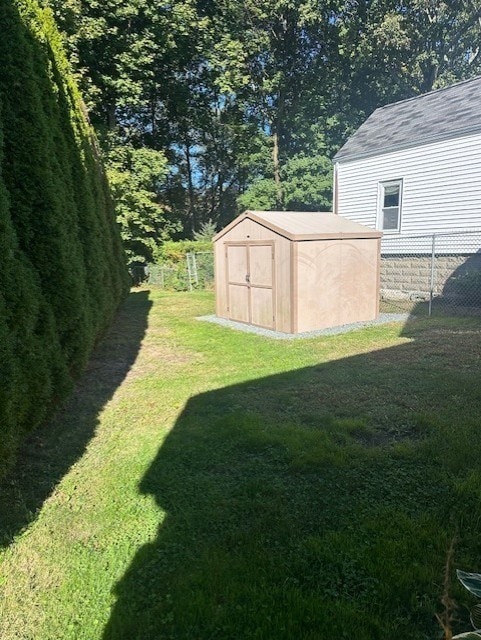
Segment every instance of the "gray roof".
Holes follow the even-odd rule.
[[[376,109],[372,114],[348,140],[333,158],[337,161],[353,160],[376,155],[446,139],[458,137],[481,131],[481,76],[398,102]]]

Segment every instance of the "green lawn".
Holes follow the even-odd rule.
[[[470,628],[465,607],[471,600],[453,578],[454,567],[481,572],[481,320],[445,318],[374,327],[342,335],[307,340],[275,341],[194,320],[195,316],[213,312],[212,293],[171,294],[139,289],[131,294],[114,327],[96,353],[69,404],[25,446],[17,470],[0,490],[0,637],[4,640],[244,640],[338,640],[417,640],[443,637],[435,614],[443,615],[447,550],[452,546],[448,592],[460,604],[452,623],[454,631]]]

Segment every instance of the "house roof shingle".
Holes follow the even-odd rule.
[[[456,84],[376,109],[372,114],[348,140],[335,156],[334,161],[354,160],[446,139],[458,137],[481,131],[481,76],[479,76]]]

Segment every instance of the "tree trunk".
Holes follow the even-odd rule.
[[[156,131],[156,120],[157,102],[157,98],[154,90],[151,95],[150,113],[151,127],[152,144],[155,145]]]
[[[277,130],[273,134],[273,163],[274,177],[276,188],[276,209],[281,210],[283,209],[283,192],[282,188],[280,172],[279,153],[279,138]]]
[[[185,146],[185,155],[187,172],[188,190],[188,218],[191,226],[191,230],[192,234],[197,230],[197,225],[195,205],[195,191],[193,182],[192,171],[192,160],[190,150],[190,145],[188,141],[186,141]]]
[[[272,127],[273,137],[273,165],[274,177],[276,188],[276,209],[280,210],[284,210],[284,194],[282,186],[281,173],[280,156],[281,133],[284,111],[284,93],[281,80],[281,85],[279,89],[277,100],[276,110],[274,114]]]
[[[116,128],[117,123],[116,112],[116,107],[115,103],[108,105],[107,110],[107,125],[109,130],[112,131]]]

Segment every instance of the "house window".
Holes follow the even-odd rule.
[[[400,230],[402,191],[402,180],[385,182],[379,184],[379,200],[378,227],[385,232],[395,232]]]

